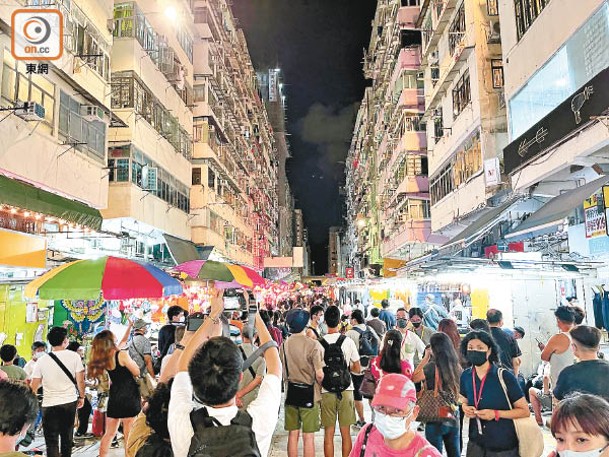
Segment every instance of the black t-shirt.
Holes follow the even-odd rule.
[[[603,397],[609,401],[609,362],[605,360],[592,360],[590,361],[582,361],[563,369],[558,378],[556,385],[553,390],[553,395],[560,400],[574,392],[580,392],[593,394]]]
[[[165,325],[159,330],[158,337],[158,348],[160,352],[162,357],[166,355],[170,346],[175,342],[175,334],[176,326],[170,323]]]
[[[491,327],[491,333],[493,338],[499,347],[500,353],[500,361],[503,367],[513,371],[514,368],[512,358],[518,357],[522,354],[516,340],[506,332],[500,328],[496,327]]]
[[[469,427],[469,439],[485,449],[492,451],[504,451],[513,449],[518,447],[518,441],[513,421],[508,419],[504,419],[487,421],[481,420],[483,435],[478,434],[478,427],[476,419],[471,419]],[[508,403],[498,377],[498,366],[492,365],[485,382],[480,401],[477,408],[479,410],[485,409],[498,410],[509,410],[510,406]],[[474,397],[474,389],[472,381],[472,368],[468,368],[461,374],[460,391],[461,395],[467,398],[468,406],[475,406]],[[503,377],[512,405],[524,396],[516,377],[508,371],[503,370]],[[479,392],[481,381],[476,374],[476,392]]]

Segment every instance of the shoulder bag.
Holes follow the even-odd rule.
[[[77,395],[80,395],[78,391],[78,385],[76,380],[74,376],[68,369],[61,361],[53,352],[49,352],[48,354],[51,358],[60,368],[66,375],[75,387]]]
[[[417,404],[420,409],[417,420],[424,423],[431,422],[444,422],[457,420],[454,414],[457,408],[457,403],[453,394],[442,390],[441,379],[438,370],[436,366],[434,376],[435,376],[434,389],[430,390],[425,387],[417,400]]]
[[[529,415],[528,417],[513,419],[515,429],[519,444],[519,453],[520,457],[539,457],[543,454],[544,448],[544,442],[542,433],[539,426],[533,417]],[[506,385],[504,380],[503,373],[505,369],[499,367],[498,374],[499,381],[503,390],[510,409],[513,409],[508,393]]]
[[[313,408],[314,405],[315,385],[311,384],[291,382],[289,379],[289,372],[287,360],[287,340],[283,343],[284,353],[284,362],[286,369],[287,384],[288,382],[285,405],[301,408]]]
[[[135,378],[137,384],[142,398],[146,399],[152,396],[153,393],[156,388],[156,380],[152,378],[146,368],[143,375],[140,372],[140,376]],[[145,357],[138,349],[136,345],[132,342],[132,343],[135,350],[142,358],[145,362]],[[117,361],[118,364],[118,358]]]

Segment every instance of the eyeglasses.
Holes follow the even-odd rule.
[[[407,411],[401,410],[401,409],[386,407],[382,405],[378,406],[372,407],[375,411],[388,416],[395,417],[407,417],[411,415],[412,411],[413,410]]]

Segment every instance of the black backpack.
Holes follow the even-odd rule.
[[[342,397],[341,393],[350,387],[351,383],[351,377],[348,364],[342,349],[342,345],[345,339],[345,335],[341,335],[335,343],[330,344],[324,337],[319,340],[325,350],[324,359],[326,365],[323,369],[324,375],[322,386],[329,392],[337,394],[340,400]]]
[[[359,351],[360,357],[364,358],[364,360],[368,360],[372,356],[377,356],[379,353],[379,342],[378,338],[374,335],[370,328],[371,327],[366,326],[366,331],[362,330],[356,327],[353,329],[360,335],[359,342]]]
[[[224,457],[228,456],[241,457],[261,457],[255,435],[252,429],[252,418],[246,411],[239,411],[228,426],[224,426],[215,418],[209,416],[207,409],[204,407],[191,412],[190,417],[194,432],[189,451],[187,457]]]

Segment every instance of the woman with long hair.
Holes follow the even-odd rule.
[[[400,356],[402,340],[402,334],[397,330],[389,330],[385,335],[382,349],[379,355],[372,359],[370,365],[371,372],[376,382],[385,374],[391,373],[402,374],[410,378],[412,375],[412,367],[408,361],[402,360]]]
[[[457,400],[459,393],[460,378],[462,371],[458,356],[450,337],[446,333],[438,332],[432,335],[430,339],[430,347],[426,350],[424,358],[413,374],[413,382],[420,382],[425,381],[425,390],[436,390],[436,380],[439,380],[438,391],[440,396],[450,402],[452,407],[452,416],[441,422],[427,422],[425,429],[426,439],[441,452],[446,445],[447,457],[460,457],[461,451],[459,424],[459,411],[457,407]]]
[[[97,334],[93,340],[88,367],[88,376],[92,379],[101,379],[106,371],[111,379],[106,417],[106,429],[100,444],[100,457],[106,457],[110,445],[122,421],[123,427],[124,441],[127,442],[134,419],[141,410],[140,394],[135,378],[140,375],[140,370],[137,364],[132,360],[127,351],[120,351],[117,346],[114,334],[107,329]]]
[[[499,357],[499,349],[493,338],[485,331],[472,331],[462,340],[461,353],[472,366],[463,371],[460,380],[460,397],[464,414],[469,418],[469,440],[467,450],[467,456],[506,457],[519,457],[519,444],[513,420],[528,417],[530,413],[526,400],[516,377],[508,370],[500,370],[498,365]],[[503,387],[499,376],[501,376],[505,389]]]
[[[459,333],[457,325],[455,321],[449,318],[440,320],[438,327],[438,331],[446,334],[449,338],[452,343],[462,367],[466,368],[468,365],[467,361],[462,357],[460,349],[461,343],[461,337]]]

